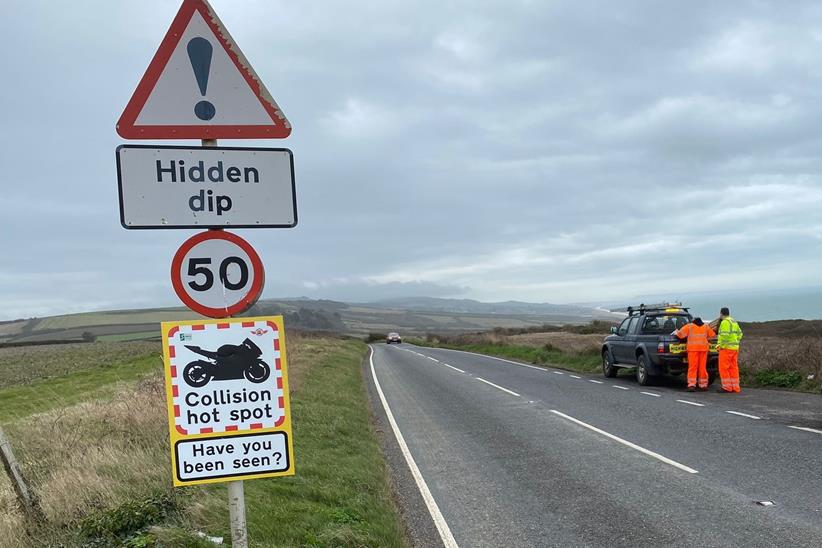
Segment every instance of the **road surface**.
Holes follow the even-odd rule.
[[[631,377],[610,379],[536,367],[458,351],[376,344],[367,367],[379,414],[391,415],[393,435],[415,482],[400,486],[401,495],[420,500],[433,518],[437,540],[448,546],[822,546],[822,397],[749,390],[741,396],[687,392],[664,387],[640,388]]]

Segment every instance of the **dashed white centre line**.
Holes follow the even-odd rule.
[[[617,385],[611,385],[615,388],[623,390],[629,390],[629,388]]]
[[[484,379],[480,377],[475,377],[476,379],[480,381],[496,388],[517,397],[521,397],[519,396],[521,395],[508,389],[493,383]]]
[[[448,364],[443,362],[443,365],[459,372],[464,373],[466,372],[463,370]]]
[[[599,384],[604,384],[603,381],[596,380],[590,379],[589,378],[589,382]]]
[[[822,434],[822,430],[806,427],[793,426],[789,426],[789,428],[813,433]]]
[[[564,373],[559,371],[555,371],[552,373],[559,375],[564,375]]]
[[[579,379],[582,377],[574,375],[569,375],[572,378]]]
[[[641,394],[650,396],[655,397],[661,397],[661,394],[659,394],[651,392],[647,392],[643,391]]]
[[[694,469],[668,458],[623,439],[556,410],[551,410],[551,412],[578,425],[600,434],[626,446],[686,472],[697,475],[698,471]]]
[[[456,352],[478,356],[484,358],[500,361],[519,366],[538,370],[545,371],[545,368],[514,361],[478,353],[452,349],[438,349],[443,351]]]
[[[757,420],[761,420],[761,417],[744,413],[740,412],[732,411],[729,410],[725,412],[731,414],[732,414]]]
[[[677,402],[689,405],[703,407],[706,405],[700,403],[684,400],[676,400]]]

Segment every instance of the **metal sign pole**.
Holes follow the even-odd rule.
[[[238,548],[247,548],[248,544],[244,495],[244,484],[243,480],[228,481],[228,489],[230,520],[232,540],[232,546]]]
[[[248,548],[248,542],[246,516],[244,494],[244,484],[242,480],[228,481],[229,514],[232,540],[232,546],[235,548]],[[202,139],[201,143],[203,147],[217,147],[217,139]]]

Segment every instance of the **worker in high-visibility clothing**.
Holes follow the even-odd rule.
[[[717,345],[719,353],[719,373],[722,385],[718,392],[723,393],[740,393],[738,359],[739,347],[743,334],[737,322],[730,315],[728,307],[722,307],[720,313],[720,319]]]
[[[687,346],[688,368],[687,379],[688,391],[693,392],[698,388],[703,391],[707,391],[709,386],[707,367],[707,362],[709,347],[709,338],[717,335],[709,325],[705,324],[701,318],[698,317],[673,333],[680,339],[687,339]]]

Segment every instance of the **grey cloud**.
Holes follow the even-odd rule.
[[[214,6],[295,127],[285,142],[246,143],[290,147],[295,151],[300,225],[294,230],[242,232],[260,251],[268,269],[266,297],[296,295],[362,300],[420,294],[563,302],[614,299],[674,287],[683,292],[736,287],[742,278],[748,289],[815,283],[822,232],[819,185],[822,111],[817,97],[822,86],[822,8],[815,2],[760,1],[664,3],[649,1],[602,2],[288,2],[212,0]],[[8,10],[7,43],[26,44],[25,53],[0,60],[6,79],[0,89],[5,121],[0,143],[3,165],[0,227],[5,259],[0,265],[0,317],[109,307],[176,304],[167,277],[173,251],[191,232],[127,232],[119,227],[113,151],[119,142],[113,126],[175,13],[176,2],[86,2],[67,12],[44,0],[14,3]]]

